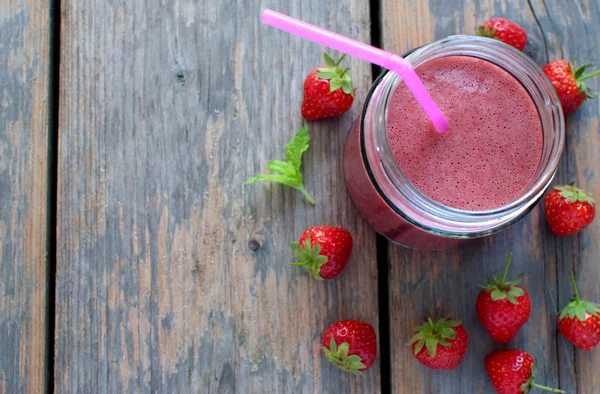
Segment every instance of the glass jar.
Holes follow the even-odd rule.
[[[392,241],[407,247],[422,249],[442,249],[456,245],[465,240],[486,236],[506,228],[525,216],[538,202],[553,179],[564,147],[565,133],[564,118],[558,97],[553,87],[538,65],[521,52],[496,40],[472,36],[452,36],[411,51],[405,57],[415,68],[431,60],[448,56],[471,56],[490,62],[500,67],[517,79],[529,94],[539,113],[543,138],[541,159],[531,183],[518,199],[498,208],[480,211],[469,211],[446,206],[426,196],[404,177],[392,154],[387,135],[387,113],[389,101],[395,89],[401,81],[400,75],[387,71],[383,72],[373,84],[365,101],[361,115],[352,128],[347,140],[344,153],[344,170],[346,185],[357,208],[374,229]]]

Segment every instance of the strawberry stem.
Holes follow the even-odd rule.
[[[532,387],[535,387],[539,389],[548,391],[556,393],[565,393],[565,391],[559,389],[551,388],[546,386],[540,385],[534,382],[531,383]]]
[[[578,290],[578,287],[574,276],[573,273],[570,273],[570,278],[573,285],[575,296],[577,302],[580,302],[580,298]]]
[[[504,290],[504,287],[505,281],[508,271],[512,258],[512,251],[508,256],[504,271],[501,283],[501,289]]]
[[[597,75],[600,75],[600,69],[593,72],[592,73],[578,78],[578,81],[583,81],[593,77]]]

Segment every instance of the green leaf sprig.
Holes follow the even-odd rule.
[[[245,184],[253,184],[259,181],[268,181],[280,183],[291,187],[301,192],[308,201],[314,205],[315,201],[305,188],[302,182],[303,178],[300,168],[302,161],[302,155],[309,147],[310,137],[308,133],[308,127],[304,126],[296,132],[295,137],[287,144],[285,149],[286,155],[286,161],[274,160],[269,160],[268,167],[275,174],[261,174],[257,176],[248,178]]]

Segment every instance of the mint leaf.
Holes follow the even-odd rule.
[[[315,204],[315,201],[302,184],[303,177],[300,171],[301,162],[303,153],[308,149],[309,145],[310,137],[307,131],[309,127],[305,126],[298,130],[294,138],[287,144],[285,149],[286,153],[286,161],[274,160],[269,161],[268,166],[271,171],[276,174],[263,174],[253,177],[247,178],[246,184],[253,184],[259,181],[269,181],[283,184],[291,187],[301,192],[304,196],[311,204]]]
[[[258,181],[271,181],[284,184],[294,188],[299,188],[300,184],[296,178],[290,177],[284,175],[272,174],[263,174],[255,177],[249,178],[246,182],[246,184],[253,184]]]
[[[300,167],[303,153],[308,149],[309,145],[310,137],[308,133],[308,128],[309,127],[305,126],[298,130],[294,138],[287,144],[285,149],[286,155],[286,161],[292,164],[294,168],[298,171]]]
[[[289,162],[285,162],[277,160],[272,160],[268,162],[268,167],[272,172],[277,172],[282,175],[286,175],[293,174],[296,170],[296,169],[293,164]]]

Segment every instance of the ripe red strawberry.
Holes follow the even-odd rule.
[[[353,242],[351,234],[345,229],[341,227],[325,226],[317,226],[305,230],[297,243],[293,241],[290,245],[298,261],[291,265],[304,267],[315,279],[331,279],[337,276],[342,272],[348,261],[351,254]]]
[[[430,318],[425,323],[414,329],[415,333],[410,342],[414,355],[420,363],[432,369],[439,370],[452,370],[458,367],[461,363],[466,353],[468,346],[468,336],[460,321],[452,320],[445,318],[441,318],[435,321]]]
[[[521,26],[507,19],[501,18],[492,18],[481,25],[477,31],[477,35],[485,37],[497,39],[522,51],[525,47],[527,42],[527,33]]]
[[[326,65],[315,69],[306,77],[304,84],[304,98],[301,111],[304,119],[313,120],[341,115],[350,109],[354,100],[354,90],[352,86],[352,80],[348,72],[350,68],[342,69],[339,66],[345,55],[336,62],[328,55],[325,52],[324,56]]]
[[[583,75],[586,69],[593,66],[593,64],[586,64],[577,69],[571,64],[565,60],[556,60],[544,66],[543,71],[549,79],[558,94],[564,114],[566,115],[577,110],[586,99],[596,97],[598,94],[586,85],[585,80],[600,74],[600,69],[587,75]]]
[[[507,282],[506,277],[512,257],[512,252],[508,257],[503,276],[497,274],[493,276],[493,281],[488,278],[488,285],[484,286],[477,299],[476,304],[476,309],[479,319],[488,333],[494,341],[502,343],[507,343],[513,339],[528,320],[531,314],[531,300],[526,290],[522,287],[517,285],[522,279],[523,275],[519,275],[516,279]]]
[[[592,222],[595,216],[595,212],[594,199],[581,190],[569,185],[567,186],[556,186],[546,197],[544,203],[544,209],[549,228],[554,235],[559,236],[565,236],[572,235],[582,230]]]
[[[485,367],[494,387],[499,394],[519,394],[528,393],[532,387],[557,393],[565,393],[562,390],[551,388],[537,384],[534,380],[536,372],[536,366],[532,357],[528,353],[517,350],[498,350],[485,357]]]
[[[587,351],[594,349],[600,342],[600,304],[582,300],[580,298],[576,282],[572,273],[570,276],[573,284],[575,296],[567,306],[561,312],[558,319],[558,328],[565,338],[578,348]]]
[[[371,367],[375,360],[377,351],[376,336],[374,329],[370,324],[364,322],[352,320],[345,320],[334,323],[325,330],[322,340],[322,347],[324,354],[328,360],[340,369],[346,371],[359,375],[364,371]]]

